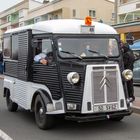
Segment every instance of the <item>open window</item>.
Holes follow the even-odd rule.
[[[8,36],[4,38],[4,51],[3,52],[4,58],[11,58],[11,51],[12,53],[11,48],[11,36]]]
[[[45,54],[50,64],[53,60],[53,54],[52,45],[52,41],[49,39],[37,39],[33,41],[33,46],[34,58],[36,55]]]
[[[18,60],[18,51],[19,47],[18,42],[18,34],[13,34],[15,35],[9,36],[4,37],[4,48],[3,55],[4,53],[4,58],[14,60]]]
[[[18,60],[18,48],[19,50],[18,41],[18,34],[14,34],[16,35],[12,35],[12,48],[11,59],[14,60]]]

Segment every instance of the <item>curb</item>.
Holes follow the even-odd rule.
[[[134,106],[131,107],[134,113],[140,114],[140,107]]]
[[[140,114],[140,97],[136,97],[135,101],[133,102],[131,107],[134,113]]]

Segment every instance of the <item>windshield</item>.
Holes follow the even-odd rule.
[[[104,38],[71,38],[62,38],[58,39],[58,45],[59,55],[63,58],[79,58],[77,57],[81,58],[96,57],[115,57],[119,55],[118,46],[117,40],[116,39]]]

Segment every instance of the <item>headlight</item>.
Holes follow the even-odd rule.
[[[124,78],[128,81],[132,79],[133,77],[133,72],[131,70],[127,69],[123,71],[122,74]]]
[[[79,82],[80,77],[78,73],[76,72],[71,72],[67,75],[67,79],[71,84],[75,84]]]

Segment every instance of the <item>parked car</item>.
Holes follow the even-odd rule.
[[[134,66],[133,73],[134,77],[133,75],[134,85],[139,84],[140,86],[140,59],[139,59],[135,61]],[[137,57],[135,58],[140,58],[140,40],[136,40],[133,45],[130,45],[130,47],[133,51],[134,55]]]

